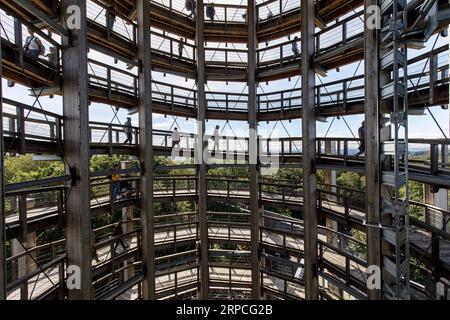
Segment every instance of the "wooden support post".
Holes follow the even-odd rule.
[[[17,112],[17,119],[18,129],[17,136],[19,140],[19,144],[18,148],[19,154],[25,154],[25,141],[26,137],[25,132],[25,113],[24,108],[16,108]]]
[[[204,0],[199,0],[197,3],[197,24],[196,33],[197,55],[197,81],[198,103],[197,107],[198,111],[197,120],[197,139],[196,162],[198,170],[198,211],[200,238],[200,290],[199,299],[206,300],[209,296],[209,279],[208,250],[209,246],[208,241],[207,212],[207,185],[206,181],[207,169],[206,162],[204,158],[204,154],[207,149],[207,142],[204,138],[205,134],[206,100],[205,84],[206,82],[205,59],[204,22]]]
[[[440,276],[440,238],[436,233],[432,232],[431,237],[431,248],[432,276],[433,283],[432,294],[433,292],[435,298],[438,298],[436,297],[437,289],[437,285],[435,285],[439,282]]]
[[[338,231],[338,223],[332,219],[326,218],[326,225],[330,230],[327,231],[327,243],[331,244],[332,246],[337,247],[338,243],[334,233]],[[336,185],[336,180],[337,176],[335,170],[325,170],[324,175],[325,184],[330,185]],[[325,153],[328,155],[335,153],[334,141],[326,140],[325,143]],[[333,201],[337,200],[335,196],[326,195],[325,197],[329,200]],[[336,187],[331,187],[327,190],[331,192],[336,192]]]
[[[424,186],[424,203],[437,207],[448,212],[449,206],[448,190],[443,188],[439,190],[433,190],[434,188],[432,185],[426,184]],[[443,216],[442,212],[430,209],[429,216],[426,222],[430,224],[433,228],[442,229],[444,216]]]
[[[154,221],[153,202],[153,149],[145,146],[152,146],[152,105],[151,58],[149,53],[151,50],[151,43],[150,4],[148,0],[137,0],[136,4],[137,8],[138,36],[138,56],[141,64],[139,72],[139,121],[140,135],[139,154],[142,172],[140,184],[141,192],[141,200],[140,204],[141,216],[142,250],[142,261],[144,273],[144,278],[142,287],[143,299],[148,300],[155,300],[155,276],[156,272],[155,265]]]
[[[132,206],[122,208],[123,233],[126,234],[132,233],[134,229],[133,222],[133,211],[134,207]],[[134,276],[134,270],[133,268],[134,258],[131,258],[124,263],[127,268],[123,271],[124,281],[126,281]],[[121,169],[123,170],[132,169],[132,161],[122,161],[121,164]],[[129,239],[123,239],[131,246],[132,237],[127,238]],[[132,183],[134,184],[137,182],[133,181]]]
[[[2,87],[2,83],[0,83],[0,115],[1,119],[0,124],[0,300],[6,300],[6,254],[5,219],[5,201],[4,178],[4,150],[3,127],[3,102]],[[0,59],[0,79],[2,79],[2,62]],[[0,45],[0,58],[2,55],[2,49]],[[0,29],[0,38],[2,32]]]
[[[112,124],[109,124],[108,127],[108,154],[111,158],[113,154],[113,139],[112,128]]]
[[[430,174],[433,175],[437,175],[439,172],[439,145],[437,144],[431,144],[430,147]]]
[[[18,52],[18,63],[23,66],[23,34],[22,25],[18,18],[14,18],[14,35],[15,39],[14,39]]]
[[[439,236],[433,232],[431,234],[431,265],[432,263],[431,272],[431,281],[426,285],[426,289],[433,297],[437,298],[437,289],[439,281],[439,249]],[[448,210],[448,190],[440,190],[435,193],[432,185],[425,184],[423,192],[424,192],[423,202],[443,209],[444,210]],[[443,216],[441,212],[429,208],[425,208],[425,223],[440,230],[443,226]]]
[[[379,99],[379,73],[378,66],[379,62],[378,37],[378,30],[369,28],[365,23],[364,36],[365,82],[365,102],[364,106],[365,114],[366,139],[365,164],[366,186],[366,205],[367,219],[368,223],[378,225],[380,221],[380,173],[379,138],[380,134],[379,129]],[[367,231],[368,265],[372,265],[381,266],[381,233],[379,228],[369,227]],[[381,290],[373,289],[368,289],[368,299],[377,300],[381,299]],[[368,7],[377,5],[377,0],[364,0],[365,12],[367,16]],[[368,18],[365,15],[365,22]]]
[[[13,248],[14,255],[18,254],[23,253],[27,250],[28,246],[27,242],[28,238],[28,233],[27,210],[27,195],[21,195],[18,197],[19,205],[19,230],[18,239],[14,241],[15,244]],[[26,252],[23,256],[17,259],[18,266],[17,267],[18,273],[18,277],[24,277],[27,273],[27,259],[29,259]],[[28,299],[28,282],[26,282],[21,285],[20,291],[21,293],[21,299],[26,300]]]
[[[37,267],[35,263],[36,258],[37,258],[35,250],[33,250],[27,254],[26,263],[27,273],[29,273],[35,269]],[[36,247],[37,245],[37,237],[36,232],[28,232],[27,235],[27,248],[32,249]],[[55,255],[52,257],[54,258],[57,256]]]
[[[317,190],[316,165],[316,119],[315,96],[314,45],[315,41],[314,37],[315,31],[314,23],[315,17],[315,6],[313,0],[301,0],[301,27],[302,39],[301,43],[302,47],[301,54],[302,92],[302,140],[303,162],[304,218],[305,283],[305,296],[307,300],[314,300],[318,299],[317,240]]]
[[[248,99],[249,131],[250,134],[248,146],[249,154],[250,209],[251,213],[251,255],[252,277],[252,299],[256,300],[261,298],[260,268],[259,251],[259,228],[262,220],[259,202],[259,183],[258,146],[259,144],[258,137],[257,95],[256,70],[256,51],[257,47],[256,32],[256,9],[254,0],[248,0],[247,20],[248,24],[248,77],[247,81],[249,98]]]
[[[21,231],[18,238],[11,239],[10,244],[11,242],[11,256],[15,257],[16,256],[21,255],[21,256],[13,260],[14,265],[13,266],[13,279],[18,279],[22,278],[26,276],[26,255],[25,250],[26,252],[25,246],[26,244],[22,242]],[[20,300],[28,300],[27,281],[21,283],[20,288]]]
[[[429,62],[430,66],[429,65],[430,72],[430,76],[429,74],[430,80],[429,86],[430,90],[429,99],[429,103],[431,106],[434,105],[437,100],[438,97],[437,92],[437,87],[436,83],[438,79],[438,70],[437,72],[438,66],[438,56],[435,54],[431,53]]]
[[[62,20],[65,28],[70,28],[66,24],[69,20],[67,7],[74,5],[80,9],[80,29],[71,30],[71,42],[64,38],[62,57],[63,55],[63,99],[64,133],[65,140],[64,147],[64,153],[67,161],[66,172],[73,178],[66,193],[66,239],[67,265],[79,268],[80,287],[68,289],[68,299],[87,300],[93,298],[91,275],[91,240],[90,192],[89,169],[89,143],[88,128],[89,120],[87,55],[88,49],[87,43],[86,2],[81,0],[63,0],[61,4]]]

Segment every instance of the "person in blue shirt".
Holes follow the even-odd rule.
[[[212,21],[214,21],[215,16],[215,12],[214,3],[210,3],[212,4],[208,4],[206,8],[206,16]]]

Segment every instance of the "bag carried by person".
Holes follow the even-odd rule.
[[[45,47],[39,39],[37,39],[38,47],[39,45],[40,55],[43,55],[44,56],[46,52],[46,48]]]

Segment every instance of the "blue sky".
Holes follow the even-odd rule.
[[[351,137],[356,133],[364,115],[344,116],[340,119],[327,118],[327,122],[317,122],[317,136],[324,136],[329,129],[328,136]],[[413,138],[444,138],[438,127],[427,111],[425,116],[409,116],[409,135]],[[301,136],[301,119],[279,123],[273,122],[260,122],[259,129],[262,136],[268,136],[275,126],[272,137]],[[111,122],[115,123],[124,122],[127,116],[127,110],[119,110],[117,120],[114,116],[114,108],[108,105],[92,103],[90,107],[90,119],[94,121]],[[327,76],[316,80],[317,84],[329,82],[349,77],[354,74],[361,75],[364,71],[364,62],[355,63],[341,67],[339,71],[330,70]],[[287,79],[260,84],[259,92],[268,93],[286,89],[299,88],[301,83],[299,77],[293,77],[290,82]],[[231,129],[225,125],[225,121],[210,121],[206,124],[208,132],[212,132],[216,124],[225,127],[224,134],[243,136],[248,135],[248,127],[246,122],[230,122]],[[3,78],[4,96],[16,100],[30,104],[34,103],[34,98],[29,96],[29,92],[25,87],[17,85],[13,88],[6,87],[6,82]],[[244,83],[229,83],[209,82],[207,88],[212,91],[231,92],[237,93],[248,92]],[[185,87],[189,89],[195,88],[194,80],[189,80],[168,74],[164,77],[161,73],[154,72],[152,77],[156,80]],[[449,112],[438,107],[432,107],[432,111],[446,135],[450,137],[449,120]],[[44,109],[62,114],[62,101],[61,97],[56,96],[52,99],[43,96],[40,101]],[[168,130],[174,125],[175,117],[154,114],[154,128]],[[175,125],[185,132],[195,132],[196,128],[194,119],[177,118]],[[114,60],[91,50],[89,57],[112,65]],[[432,37],[424,50],[409,50],[408,54],[410,58],[430,50],[436,37]],[[448,38],[439,37],[436,48],[448,43]],[[207,43],[209,48],[223,47],[223,44]],[[226,3],[242,4],[247,1],[233,0]],[[269,43],[269,46],[281,41],[286,41],[287,37]],[[138,124],[137,115],[132,115],[133,123]],[[116,66],[125,70],[125,64],[120,62]],[[236,48],[244,48],[243,46],[235,45]]]

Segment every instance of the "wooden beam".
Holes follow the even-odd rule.
[[[379,73],[378,66],[379,62],[378,35],[378,30],[368,28],[367,24],[364,24],[364,49],[365,83],[365,102],[364,106],[366,134],[365,170],[366,182],[366,204],[367,220],[370,225],[378,225],[380,222],[380,172],[379,119]],[[381,233],[379,228],[369,227],[367,231],[367,235],[368,265],[372,265],[381,266]],[[368,299],[377,300],[381,299],[381,290],[373,289],[368,291]],[[368,7],[377,5],[378,0],[364,0],[365,11],[365,21],[368,21]]]
[[[63,16],[64,25],[68,19],[64,15],[68,6],[75,5],[80,8],[81,29],[72,31],[72,42],[64,41],[62,54],[63,60],[63,99],[64,133],[65,140],[64,147],[64,154],[66,162],[66,172],[73,178],[67,188],[66,197],[66,241],[67,262],[68,266],[77,266],[81,272],[80,277],[81,287],[67,290],[69,299],[86,300],[93,298],[91,278],[91,240],[90,192],[89,169],[89,147],[88,124],[89,123],[87,54],[88,50],[87,43],[86,8],[86,2],[81,0],[62,0],[61,5]]]
[[[261,291],[259,249],[259,245],[260,241],[259,236],[260,232],[259,228],[262,220],[262,213],[260,209],[259,198],[259,175],[260,175],[258,163],[258,122],[257,87],[256,78],[257,58],[256,51],[257,47],[256,30],[256,14],[255,1],[248,0],[247,20],[248,22],[248,75],[248,112],[249,130],[250,134],[249,139],[249,170],[250,174],[249,178],[250,194],[251,228],[251,254],[252,276],[252,299],[256,300],[261,298]]]
[[[15,0],[15,1],[21,8],[35,16],[44,23],[52,29],[57,32],[62,36],[64,37],[68,37],[70,32],[54,20],[41,10],[39,9],[35,6],[28,0]]]
[[[0,300],[6,300],[7,295],[6,290],[6,252],[5,219],[5,205],[4,164],[4,150],[3,127],[3,100],[2,83],[0,83],[0,113],[2,121],[0,121],[0,188]],[[0,60],[0,81],[2,78],[2,60]],[[0,44],[0,57],[2,57],[2,47]],[[0,38],[2,32],[0,29]]]
[[[149,53],[151,49],[150,36],[150,5],[148,0],[137,0],[136,4],[137,8],[138,36],[138,56],[141,63],[139,74],[139,121],[140,135],[139,154],[142,170],[141,182],[140,186],[142,195],[140,205],[141,214],[142,256],[142,260],[143,268],[145,273],[142,287],[143,299],[148,300],[154,300],[156,295],[155,284],[156,269],[155,264],[154,221],[153,202],[153,149],[147,147],[152,145],[152,103],[151,58]]]
[[[302,103],[302,141],[303,163],[304,218],[305,278],[305,296],[307,300],[313,300],[318,299],[317,248],[317,189],[316,166],[316,121],[315,98],[315,77],[314,64],[315,40],[314,36],[315,32],[315,8],[313,0],[301,0],[301,12],[302,16],[301,31],[302,36],[301,43]]]
[[[28,234],[27,203],[26,204],[27,199],[26,195],[21,195],[17,197],[19,204],[19,231],[17,239],[15,239],[15,243],[18,253],[26,251],[29,247],[27,242],[28,238]],[[19,277],[25,276],[28,272],[27,267],[27,259],[29,259],[28,253],[24,255],[24,256],[18,259],[18,265]],[[22,300],[28,300],[28,282],[26,282],[21,285],[20,290],[20,295]],[[13,253],[14,256],[16,253]]]
[[[207,171],[206,162],[203,155],[207,149],[207,141],[204,140],[205,134],[206,106],[207,105],[205,88],[206,78],[205,62],[204,15],[204,10],[197,9],[197,26],[196,33],[197,55],[197,79],[198,101],[197,110],[198,108],[197,121],[197,147],[196,162],[198,169],[198,209],[200,240],[200,290],[199,299],[206,300],[209,296],[209,277],[208,254],[209,249],[208,238],[207,213],[207,184],[206,179]],[[197,8],[204,8],[204,0],[197,0]]]

